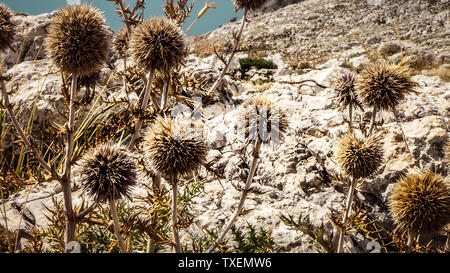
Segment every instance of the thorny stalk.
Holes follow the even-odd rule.
[[[351,176],[350,177],[350,186],[346,202],[345,213],[344,212],[343,224],[341,229],[339,232],[339,238],[338,242],[337,253],[342,253],[343,251],[343,240],[346,232],[348,221],[348,220],[351,210],[354,198],[354,194],[357,182],[358,181]]]
[[[143,122],[142,116],[145,111],[147,108],[149,100],[151,96],[153,79],[154,75],[154,71],[152,70],[148,73],[147,78],[147,84],[145,89],[144,94],[143,100],[140,108],[141,112],[141,116],[138,119],[137,123],[136,123],[133,135],[131,136],[131,140],[128,147],[131,150],[133,150],[137,139],[139,136],[140,132]],[[153,105],[157,110],[158,106],[154,100],[152,98]]]
[[[248,11],[249,10],[245,9],[241,24],[240,30],[236,38],[236,43],[234,48],[227,63],[219,77],[214,83],[212,87],[210,89],[207,94],[209,96],[214,92],[223,79],[228,70],[235,55],[239,47],[240,42],[245,25],[247,18]]]
[[[117,211],[117,208],[114,200],[110,200],[109,202],[111,213],[113,220],[114,232],[119,244],[120,249],[122,253],[126,253],[127,251],[126,245],[124,240],[122,236],[121,235],[121,231],[120,224]]]
[[[177,182],[175,177],[173,177],[172,179],[171,177],[172,191],[172,228],[174,239],[174,244],[176,253],[182,253],[182,250],[179,235],[177,223],[178,223],[177,214],[178,193]]]
[[[77,89],[78,75],[73,74],[72,77],[71,92],[69,102],[69,117],[67,127],[67,138],[65,158],[65,165],[63,173],[63,181],[62,185],[63,189],[64,201],[66,217],[67,221],[66,226],[65,237],[65,241],[66,245],[74,240],[76,224],[76,218],[73,212],[72,198],[71,177],[72,155],[73,151],[74,129],[75,113],[76,109],[75,105],[75,101],[77,93]]]
[[[224,238],[236,221],[242,210],[246,199],[248,195],[250,187],[258,165],[260,156],[261,140],[258,136],[253,152],[253,158],[250,170],[246,182],[244,189],[242,192],[239,203],[235,211],[227,224],[213,244],[208,248],[207,253],[212,253]]]

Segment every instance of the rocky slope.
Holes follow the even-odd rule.
[[[278,70],[250,70],[243,79],[227,76],[224,85],[218,90],[223,100],[204,106],[203,115],[211,149],[207,157],[210,165],[224,176],[205,185],[205,192],[194,200],[192,213],[195,217],[193,224],[181,234],[183,240],[201,237],[204,229],[214,229],[222,226],[228,218],[237,202],[240,194],[232,185],[241,181],[248,171],[249,152],[239,152],[244,144],[235,128],[239,127],[242,102],[262,92],[284,107],[288,113],[289,127],[283,142],[275,146],[264,146],[255,181],[265,193],[261,195],[251,195],[244,208],[249,212],[238,220],[237,225],[245,227],[247,223],[269,230],[281,252],[315,252],[320,251],[309,237],[298,231],[293,231],[280,220],[280,215],[307,216],[316,227],[323,224],[328,232],[336,231],[329,218],[331,209],[340,209],[346,191],[330,182],[330,174],[339,170],[334,161],[334,148],[340,135],[347,130],[346,116],[333,108],[331,85],[336,78],[350,66],[355,67],[370,62],[366,52],[351,34],[359,33],[370,47],[381,49],[384,42],[396,40],[395,32],[390,24],[396,17],[401,33],[410,32],[401,43],[423,55],[431,54],[432,62],[441,65],[448,63],[449,10],[444,2],[437,8],[428,6],[426,1],[383,1],[383,6],[371,6],[365,1],[331,1],[309,0],[253,18],[244,34],[246,44],[255,43],[271,44],[270,50],[262,53],[277,64]],[[368,180],[357,196],[377,222],[388,228],[392,228],[392,220],[387,212],[387,202],[393,183],[409,169],[418,166],[447,174],[449,168],[444,162],[443,146],[448,137],[450,109],[450,84],[438,77],[419,74],[412,78],[419,84],[419,94],[408,96],[398,109],[400,120],[396,120],[392,113],[382,113],[383,124],[378,131],[383,134],[385,155],[383,167],[377,175]],[[64,111],[60,91],[61,82],[58,73],[50,68],[49,61],[42,56],[34,61],[32,57],[19,58],[20,62],[14,66],[15,52],[9,52],[4,59],[14,77],[12,81],[21,83],[13,102],[29,111],[37,94],[41,94],[37,106],[36,124],[52,118],[48,113],[57,110]],[[9,230],[20,230],[22,243],[26,243],[26,235],[36,228],[45,228],[49,222],[44,216],[44,205],[52,206],[52,195],[58,199],[62,197],[57,183],[43,183],[35,187],[19,192],[0,202],[5,208]],[[218,76],[220,65],[215,55],[204,59],[190,54],[184,70],[203,77]],[[301,60],[311,60],[317,63],[299,73],[290,63],[289,54],[299,54]],[[364,252],[369,240],[353,235],[345,242],[351,251]],[[46,28],[50,14],[23,19],[31,25],[23,30]],[[209,39],[228,37],[237,24],[231,23],[205,36]],[[306,79],[313,80],[328,87],[321,88],[311,83],[301,85],[293,83]],[[364,112],[357,112],[354,120],[366,120],[370,114],[370,108]],[[132,196],[137,197],[145,194],[144,187],[137,187]],[[230,75],[236,76],[239,71],[239,63],[235,62]],[[3,208],[0,212],[0,227],[5,227]],[[211,178],[211,174],[202,169],[201,176]],[[75,203],[80,202],[79,191],[74,193]],[[43,34],[37,34],[32,39],[40,41]],[[403,131],[411,152],[407,148],[402,136]],[[107,76],[111,71],[105,67],[103,73]],[[31,51],[27,56],[35,56],[36,52]],[[243,52],[239,58],[249,56]],[[387,57],[396,58],[395,54]]]
[[[264,56],[269,54],[279,53],[286,59],[286,63],[298,67],[322,63],[331,58],[338,58],[344,60],[355,59],[369,51],[375,51],[386,42],[398,42],[419,62],[424,62],[439,65],[450,62],[450,46],[448,42],[450,34],[450,1],[430,1],[382,0],[378,1],[364,0],[352,1],[336,0],[332,1],[320,0],[309,0],[294,4],[269,13],[265,13],[251,19],[244,32],[243,50],[252,52],[257,51],[255,54]],[[202,43],[210,41],[219,44],[230,40],[233,32],[237,32],[241,22],[227,24],[216,30],[194,39]],[[390,53],[388,49],[381,49],[389,52],[380,52],[392,54],[399,53],[399,48]]]

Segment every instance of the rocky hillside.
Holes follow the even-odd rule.
[[[264,13],[259,16],[251,18],[249,23],[244,32],[244,41],[243,50],[255,55],[264,56],[277,53],[281,54],[287,63],[294,67],[307,68],[326,61],[331,58],[337,58],[343,61],[357,62],[360,57],[368,53],[388,55],[393,59],[398,59],[401,48],[415,59],[416,65],[420,68],[432,65],[437,66],[450,62],[450,46],[448,42],[450,34],[450,1],[432,1],[420,0],[416,1],[396,0],[367,1],[363,0],[353,1],[335,0],[331,1],[321,0],[309,0],[294,4],[269,13]],[[227,24],[216,30],[202,36],[193,39],[199,43],[198,51],[203,53],[205,44],[214,44],[219,45],[231,41],[232,33],[238,30],[240,22]],[[395,42],[398,46],[390,46],[391,42]]]
[[[277,64],[277,69],[267,69],[242,71],[237,59],[213,102],[208,103],[203,110],[204,126],[209,129],[208,142],[211,148],[208,154],[208,166],[222,178],[211,175],[211,171],[202,170],[200,176],[212,180],[205,185],[204,192],[194,199],[190,213],[194,216],[193,223],[181,233],[183,242],[204,236],[206,229],[213,230],[222,226],[231,214],[240,194],[233,185],[242,182],[249,170],[250,152],[243,150],[244,143],[235,129],[239,126],[242,102],[263,93],[286,109],[289,126],[284,140],[277,146],[263,145],[260,164],[254,181],[264,193],[250,196],[245,205],[246,214],[241,216],[236,225],[244,228],[249,224],[269,231],[278,250],[282,252],[317,252],[322,250],[311,238],[300,231],[293,230],[282,221],[281,216],[308,217],[314,227],[323,226],[327,233],[336,233],[336,229],[329,217],[332,211],[341,209],[346,193],[345,188],[332,182],[332,174],[340,171],[334,160],[334,153],[337,140],[347,129],[347,116],[334,108],[332,84],[343,72],[350,70],[357,71],[359,66],[369,63],[372,58],[399,61],[405,49],[417,66],[417,74],[412,79],[419,84],[418,94],[408,96],[398,109],[397,119],[389,112],[382,113],[378,132],[383,135],[384,147],[383,166],[377,174],[369,179],[357,193],[356,198],[377,224],[389,230],[393,230],[393,222],[387,210],[387,203],[394,182],[411,168],[418,167],[435,171],[447,176],[449,169],[444,162],[444,148],[450,128],[450,83],[444,80],[450,59],[449,51],[450,12],[448,1],[397,1],[383,0],[381,5],[367,4],[371,1],[308,0],[271,12],[252,17],[244,33],[244,49],[237,58],[259,55]],[[50,113],[64,110],[64,98],[61,92],[61,78],[42,52],[41,45],[51,14],[36,16],[24,16],[19,18],[22,34],[17,37],[16,46],[25,40],[26,50],[20,55],[10,50],[3,59],[12,77],[10,83],[18,84],[13,102],[17,110],[26,113],[37,107],[33,128],[41,128],[58,118]],[[12,231],[20,230],[20,242],[25,245],[34,228],[45,229],[50,221],[44,216],[45,206],[53,206],[52,198],[62,199],[58,182],[46,182],[19,192],[0,202],[0,221],[0,230],[7,228]],[[217,77],[222,67],[216,56],[203,57],[193,54],[188,57],[184,71],[208,79]],[[229,39],[240,23],[231,23],[203,36],[191,38],[194,54],[202,42]],[[354,252],[365,252],[370,239],[355,232],[345,240],[347,249]],[[112,70],[105,66],[96,90],[102,90]],[[133,205],[141,204],[138,198],[145,196],[145,189],[142,185],[133,192]],[[372,109],[356,112],[355,120],[368,121]],[[107,83],[110,94],[120,90],[120,81]],[[81,202],[81,190],[74,193],[76,205]],[[304,80],[315,80],[322,88],[312,83],[296,84]],[[112,57],[112,67],[121,65]],[[435,241],[442,242],[442,235],[436,235]],[[39,103],[33,104],[38,95]],[[6,141],[14,141],[11,135]]]

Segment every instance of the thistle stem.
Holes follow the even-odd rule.
[[[415,240],[416,236],[414,233],[410,232],[408,235],[407,248],[407,253],[411,253],[412,252],[413,244]]]
[[[170,77],[168,77],[168,79],[164,82],[162,95],[161,98],[161,104],[160,109],[164,109],[166,107],[168,98],[168,90],[170,82]]]
[[[249,10],[245,9],[241,24],[240,30],[236,39],[236,43],[234,48],[231,54],[228,62],[219,77],[214,83],[212,87],[210,89],[207,94],[209,96],[214,92],[223,79],[228,70],[235,55],[239,47],[240,42],[245,25],[247,18],[248,11]]]
[[[229,221],[218,237],[210,247],[208,248],[207,253],[212,253],[224,238],[236,221],[242,210],[246,199],[248,195],[248,190],[249,190],[259,162],[259,157],[261,145],[261,140],[258,136],[253,152],[253,158],[249,174],[247,178],[245,186],[243,191],[238,205],[230,220]]]
[[[171,179],[172,189],[172,225],[174,240],[175,249],[176,253],[182,253],[182,250],[178,231],[177,222],[178,224],[177,213],[177,203],[178,193],[176,177]]]
[[[65,241],[66,245],[70,242],[74,240],[76,224],[76,218],[73,212],[72,199],[71,177],[71,173],[73,146],[74,132],[75,110],[75,100],[77,92],[78,75],[72,74],[72,78],[70,98],[69,105],[69,117],[67,127],[67,138],[65,158],[65,165],[63,173],[63,181],[62,185],[64,198],[64,203],[67,220],[66,227]]]
[[[348,107],[349,117],[349,129],[351,133],[353,130],[352,122],[353,120],[353,106],[351,102]]]
[[[379,109],[375,106],[374,106],[371,119],[370,127],[368,135],[369,137],[372,133],[375,125],[376,119],[376,117],[378,110]]]
[[[121,231],[120,224],[117,211],[117,208],[114,200],[110,200],[109,202],[111,213],[113,220],[114,232],[119,244],[120,249],[122,253],[127,253],[126,245],[122,236],[121,235]]]
[[[347,197],[345,211],[343,222],[343,226],[341,230],[340,231],[338,244],[337,253],[342,253],[343,251],[343,240],[344,238],[349,216],[351,211],[354,198],[354,193],[356,186],[356,180],[352,177],[350,175],[350,188]]]
[[[128,16],[127,16],[125,4],[124,4],[123,0],[119,0],[118,2],[123,15],[125,25],[126,25],[127,32],[129,39],[130,41],[131,39],[131,31],[132,31]]]
[[[154,71],[153,70],[148,73],[147,80],[147,84],[145,89],[144,94],[143,100],[140,108],[141,112],[144,112],[147,108],[151,93],[152,89],[152,85],[154,73]],[[138,137],[139,136],[143,121],[142,117],[140,116],[135,126],[134,132],[131,138],[128,149],[132,150],[134,149],[135,143]],[[154,104],[155,108],[156,107],[158,105]]]
[[[152,177],[153,183],[153,189],[159,193],[161,189],[161,177],[159,174]],[[147,253],[154,253],[156,248],[156,242],[153,238],[149,238],[149,240],[147,244]],[[152,223],[156,223],[158,219],[157,214],[156,214],[151,218]]]
[[[0,79],[0,83],[1,87],[2,95],[5,101],[5,106],[10,117],[17,132],[24,143],[32,152],[34,156],[44,168],[45,169],[52,174],[53,178],[58,180],[58,182],[62,180],[61,176],[46,162],[43,159],[41,155],[34,147],[29,140],[20,126],[18,121],[13,111],[12,106],[9,101],[8,94],[4,83],[2,79]]]
[[[188,28],[186,29],[185,34],[187,34],[192,28],[195,24],[195,23],[201,18],[197,16]]]
[[[0,76],[0,83],[2,96],[4,100],[4,104],[10,117],[17,132],[24,143],[32,152],[34,156],[39,162],[43,167],[45,169],[50,172],[53,178],[61,182],[63,177],[59,174],[44,160],[42,156],[35,148],[31,143],[31,142],[25,134],[20,125],[15,115],[11,104],[9,100],[9,96],[4,82]],[[0,59],[0,65],[1,63],[1,57]]]

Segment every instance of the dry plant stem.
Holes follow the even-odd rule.
[[[339,234],[339,238],[337,250],[337,253],[342,253],[343,251],[343,241],[345,234],[345,233],[347,226],[348,219],[351,211],[352,205],[354,198],[354,193],[356,186],[356,180],[350,176],[350,179],[351,183],[346,202],[345,212],[343,222],[343,226]]]
[[[177,202],[178,194],[177,183],[176,178],[171,178],[172,190],[172,227],[174,239],[174,244],[176,253],[182,253],[181,245],[178,231],[177,222],[178,224],[177,213]]]
[[[413,160],[415,165],[420,168],[420,162],[417,160],[415,158],[411,150],[407,141],[406,136],[403,129],[401,119],[400,121],[396,113],[394,111],[394,114],[396,121],[399,126],[402,133],[402,138],[408,151],[411,156],[412,160]]]
[[[128,20],[129,19],[127,15],[126,16],[125,8],[126,10],[123,0],[120,0],[118,1],[123,15],[127,31],[128,36],[131,41],[131,26]]]
[[[57,181],[62,181],[61,176],[46,162],[44,160],[40,153],[34,148],[29,140],[20,126],[18,121],[13,111],[12,106],[9,101],[8,94],[3,79],[0,79],[1,90],[5,105],[5,106],[10,117],[17,132],[24,143],[32,152],[35,158],[46,170],[52,174],[53,178],[59,180]]]
[[[126,75],[127,69],[127,58],[125,55],[123,58],[123,63],[124,69],[123,67],[124,74],[123,79],[124,91],[127,97],[127,98],[129,102],[129,98],[127,90],[127,79]]]
[[[163,89],[163,90],[161,98],[161,102],[160,109],[164,109],[166,107],[168,98],[168,90],[170,78],[169,78],[164,82]]]
[[[242,210],[246,199],[248,195],[248,190],[249,190],[259,162],[259,157],[261,145],[261,141],[258,136],[253,152],[253,158],[250,170],[246,182],[244,189],[240,198],[240,200],[236,210],[227,224],[213,244],[208,248],[207,253],[212,253],[224,238],[236,221]]]
[[[150,98],[154,73],[154,71],[153,70],[148,73],[147,80],[147,84],[144,93],[144,95],[142,103],[140,109],[143,114],[146,109],[147,109],[148,103]],[[139,136],[143,121],[141,116],[139,118],[136,124],[135,129],[128,147],[131,150],[133,150],[137,139]],[[158,105],[154,104],[155,108],[156,107]]]
[[[407,253],[411,253],[412,252],[413,244],[416,238],[416,235],[412,232],[408,234],[407,247],[406,251]]]
[[[187,29],[185,32],[186,35],[192,28],[195,24],[200,18],[197,16],[196,18]]]
[[[67,219],[65,234],[65,240],[66,246],[69,242],[74,241],[76,223],[76,218],[73,212],[72,200],[71,177],[72,156],[73,148],[74,131],[75,111],[76,111],[74,102],[77,94],[77,89],[78,75],[72,75],[71,92],[70,96],[69,109],[69,116],[67,128],[67,137],[65,159],[65,165],[63,175],[63,179],[62,186],[63,190],[65,211]]]
[[[156,175],[152,177],[153,183],[153,187],[155,191],[159,192],[161,189],[161,177],[160,175]],[[149,238],[147,245],[147,253],[154,253],[156,248],[156,242],[153,238]],[[153,224],[154,223],[158,220],[156,213],[151,220]]]
[[[351,103],[350,103],[348,107],[349,117],[349,129],[351,133],[353,130],[352,122],[353,118],[352,120],[353,116],[353,107]]]
[[[374,106],[372,114],[370,126],[368,136],[372,135],[373,130],[375,125],[376,119],[376,117],[378,110],[376,106]]]
[[[122,253],[127,253],[126,245],[124,240],[121,235],[121,231],[120,224],[117,211],[117,208],[114,200],[110,200],[109,202],[111,213],[113,220],[114,232],[119,244],[120,249]]]
[[[249,10],[245,9],[241,24],[240,30],[236,39],[236,43],[234,48],[230,56],[229,60],[218,79],[215,82],[211,88],[208,92],[207,95],[211,95],[222,81],[229,68],[234,57],[239,47],[240,42],[245,25],[247,18],[248,11]]]

